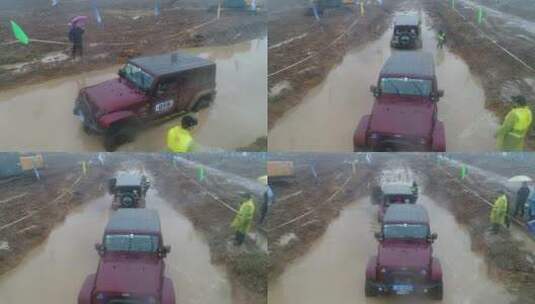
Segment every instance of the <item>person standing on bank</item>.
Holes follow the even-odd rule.
[[[251,228],[255,212],[255,205],[252,194],[247,192],[241,192],[240,196],[242,200],[240,207],[236,215],[231,224],[231,226],[235,231],[235,245],[240,247],[243,243],[247,234]]]

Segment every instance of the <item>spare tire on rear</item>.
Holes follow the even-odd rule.
[[[135,207],[136,201],[135,195],[128,193],[121,195],[120,201],[121,207],[126,208],[131,208]]]

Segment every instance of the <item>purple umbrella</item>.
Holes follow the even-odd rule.
[[[89,17],[81,15],[79,16],[74,17],[70,20],[69,25],[71,28],[74,27],[84,27],[86,22],[88,18]]]

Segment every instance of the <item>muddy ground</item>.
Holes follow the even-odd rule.
[[[156,54],[190,47],[226,45],[257,38],[266,33],[265,14],[261,9],[255,14],[243,11],[223,11],[220,19],[215,21],[216,11],[208,9],[216,3],[212,1],[162,1],[160,17],[154,16],[154,2],[141,0],[97,1],[102,19],[102,24],[96,23],[89,1],[61,1],[57,7],[51,7],[48,1],[27,0],[2,2],[5,9],[0,9],[0,20],[15,20],[26,32],[31,39],[49,41],[45,42],[33,41],[27,46],[12,42],[13,38],[9,26],[0,27],[0,89],[48,80],[55,77],[64,76],[106,67],[124,62],[128,58],[134,56]],[[86,15],[90,17],[84,37],[85,57],[80,61],[73,61],[67,58],[70,48],[67,37],[67,24],[69,19],[78,15]]]
[[[367,7],[364,17],[359,17],[360,12],[354,7],[348,7],[326,10],[319,23],[308,13],[309,7],[302,1],[295,0],[289,1],[270,1],[268,21],[269,34],[268,75],[268,86],[270,91],[268,101],[268,125],[270,129],[284,113],[299,103],[308,91],[322,82],[330,70],[340,62],[348,49],[358,47],[376,39],[382,34],[389,24],[390,17],[399,1],[384,0],[384,6],[371,5]],[[311,55],[315,57],[285,71],[279,72],[289,66],[304,59]],[[338,40],[339,36],[347,32],[348,33]],[[357,20],[350,31],[347,30]]]
[[[422,2],[427,13],[433,18],[435,28],[444,30],[448,35],[447,45],[451,51],[459,55],[469,65],[471,72],[480,78],[485,91],[486,107],[494,111],[502,119],[512,107],[510,96],[521,94],[527,97],[531,107],[535,107],[535,71],[530,70],[508,55],[489,40],[483,37],[479,31],[480,30],[531,66],[535,68],[535,55],[532,50],[535,44],[534,35],[519,28],[511,28],[505,25],[506,19],[489,16],[485,20],[484,24],[478,28],[471,25],[475,22],[475,11],[470,7],[459,4],[456,8],[461,15],[449,8],[446,2],[424,0]],[[532,131],[529,142],[530,150],[534,147]],[[529,7],[533,7],[532,3]]]
[[[340,210],[349,202],[367,193],[370,178],[372,171],[368,166],[362,163],[362,154],[359,158],[362,164],[357,164],[354,172],[351,163],[358,157],[351,155],[330,155],[310,154],[306,155],[298,154],[270,154],[269,158],[273,160],[293,160],[296,168],[295,179],[273,183],[273,190],[276,195],[276,203],[272,209],[266,223],[265,229],[268,233],[269,247],[269,279],[271,280],[279,276],[291,262],[308,251],[314,242],[322,236],[330,222],[339,215]]]
[[[453,220],[452,225],[466,233],[469,244],[466,250],[471,250],[476,260],[481,256],[484,265],[469,267],[482,274],[471,273],[472,279],[482,275],[481,286],[472,286],[474,293],[457,291],[452,289],[463,288],[457,276],[457,282],[446,282],[446,302],[477,301],[487,297],[490,302],[498,300],[488,295],[498,291],[492,288],[504,288],[504,299],[511,303],[534,303],[533,286],[535,271],[533,254],[531,249],[534,243],[518,224],[508,232],[502,232],[494,237],[487,233],[489,209],[478,197],[464,191],[455,180],[459,169],[443,164],[439,168],[433,156],[398,154],[395,158],[390,155],[372,156],[373,168],[363,165],[357,167],[365,181],[377,182],[382,170],[391,170],[389,164],[400,162],[409,166],[424,191],[421,203],[429,207],[436,220],[438,214],[445,213],[439,218]],[[316,268],[326,270],[325,280],[338,280],[338,283],[325,281],[323,287],[330,286],[350,297],[337,296],[338,300],[343,299],[348,303],[361,295],[345,289],[350,288],[360,290],[360,286],[351,286],[361,274],[351,274],[355,263],[366,263],[362,261],[353,262],[356,257],[346,256],[345,247],[363,246],[364,241],[354,246],[345,234],[350,232],[345,229],[344,235],[330,236],[329,241],[323,240],[325,231],[332,228],[337,231],[343,230],[337,218],[342,212],[346,222],[350,213],[354,221],[364,221],[364,224],[349,224],[354,234],[361,232],[366,233],[369,219],[370,207],[360,205],[370,203],[365,199],[358,199],[370,195],[369,186],[359,187],[356,180],[351,182],[353,191],[344,191],[335,201],[300,219],[294,224],[287,225],[269,233],[270,247],[270,286],[274,286],[275,298],[302,299],[318,300],[292,291],[281,282],[291,283],[292,287],[312,288],[323,279],[299,278],[299,275],[308,274],[305,267],[320,263],[317,251],[350,262],[344,266],[326,257],[322,258],[323,263],[342,268],[338,270],[347,274],[340,273],[338,279],[329,266]],[[324,177],[321,183],[315,183],[313,177],[307,177],[306,170],[299,172],[297,182],[275,188],[279,198],[301,189],[310,195],[299,195],[275,205],[270,222],[272,228],[285,222],[280,217],[293,218],[316,206],[333,191],[333,184],[340,186],[344,180],[341,176],[351,173],[351,168],[343,164],[343,157],[337,154],[338,161],[321,161],[309,155],[308,163],[316,163],[316,168],[324,167],[318,170],[318,176]],[[469,186],[481,195],[493,200],[496,185],[477,181]],[[508,170],[499,164],[491,167],[508,176],[519,174],[520,167]],[[448,244],[439,244],[435,255],[445,255]],[[458,265],[443,266],[444,272],[453,271]],[[500,158],[496,153],[488,162],[498,163]],[[442,260],[448,265],[452,262],[450,254]],[[532,169],[521,171],[527,175],[535,173]],[[381,299],[364,302],[383,303]],[[435,220],[434,225],[436,230],[441,222]],[[456,273],[450,273],[448,278],[456,278]],[[442,242],[447,239],[442,230]],[[474,172],[473,180],[479,180]],[[344,246],[340,250],[332,246]],[[362,200],[361,204],[350,204]],[[434,202],[424,202],[430,198]],[[457,248],[451,241],[450,246]],[[284,274],[291,269],[291,274]]]
[[[161,154],[155,155],[137,154],[134,158],[131,154],[115,153],[106,155],[104,168],[96,163],[72,190],[65,192],[79,176],[81,169],[77,159],[65,166],[60,157],[51,162],[46,158],[48,168],[43,170],[41,183],[36,183],[29,177],[18,179],[6,179],[0,186],[3,192],[1,204],[2,211],[0,241],[8,241],[9,250],[0,249],[1,269],[2,274],[15,267],[31,250],[45,240],[53,227],[59,225],[74,206],[90,202],[92,198],[103,195],[106,190],[105,181],[118,170],[132,169],[145,171],[151,178],[155,189],[163,202],[186,216],[208,244],[212,263],[226,270],[230,283],[233,303],[265,303],[267,290],[266,275],[267,254],[262,248],[267,246],[261,233],[251,233],[243,249],[232,245],[232,233],[230,224],[235,214],[228,206],[237,210],[239,202],[238,192],[247,190],[259,196],[262,188],[255,178],[265,174],[265,162],[262,154],[224,153],[206,154],[199,158],[199,162],[192,166],[181,162],[173,162],[171,155]],[[27,219],[9,226],[4,229],[4,225],[11,223],[32,210],[40,210]],[[203,180],[198,179],[197,170],[200,163],[207,168]],[[61,200],[54,201],[54,198],[64,192],[66,193]],[[28,192],[27,196],[20,198],[15,196]],[[48,204],[47,208],[42,208],[43,204]],[[62,162],[58,169],[57,162]],[[211,165],[215,169],[207,169]],[[192,155],[190,161],[196,158]]]
[[[0,275],[16,266],[29,251],[29,250],[45,240],[55,224],[62,221],[71,209],[100,194],[103,189],[102,181],[111,174],[114,168],[102,168],[96,167],[88,171],[85,177],[82,172],[82,168],[79,162],[88,160],[88,157],[81,156],[68,159],[53,156],[46,159],[48,167],[40,171],[40,180],[37,180],[33,172],[20,177],[0,180],[0,191],[2,195],[0,201],[0,240],[9,248],[0,250]]]

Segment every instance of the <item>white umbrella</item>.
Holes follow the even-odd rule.
[[[533,179],[528,176],[522,175],[518,175],[520,176],[515,176],[508,179],[509,182],[531,182],[532,180]]]

